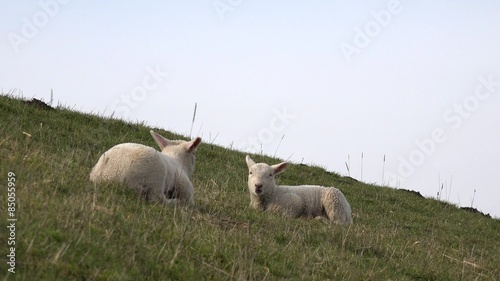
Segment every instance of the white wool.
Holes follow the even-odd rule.
[[[194,169],[196,148],[202,142],[199,137],[188,142],[180,140],[173,141],[165,138],[151,130],[150,132],[162,151],[160,152],[150,147],[141,144],[131,143],[118,144],[102,154],[97,163],[93,168],[90,174],[90,180],[95,183],[111,182],[123,184],[137,191],[148,200],[160,202],[167,204],[174,203],[181,203],[189,205],[194,205],[194,189],[190,179]]]
[[[246,161],[249,169],[248,186],[250,194],[251,206],[262,211],[267,211],[276,212],[288,217],[294,218],[299,217],[325,217],[335,224],[352,224],[352,212],[350,206],[342,192],[338,189],[333,187],[326,187],[314,185],[286,186],[277,186],[275,180],[275,175],[281,173],[288,167],[288,163],[284,162],[276,165],[270,166],[264,163],[255,163],[247,154]]]

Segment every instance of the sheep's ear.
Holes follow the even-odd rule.
[[[159,134],[155,132],[152,130],[150,130],[150,133],[160,148],[161,150],[168,145],[168,140]]]
[[[190,153],[194,151],[201,142],[203,140],[199,137],[196,138],[187,143],[187,149],[189,153],[190,151]]]
[[[282,162],[282,163],[271,166],[272,167],[274,171],[274,175],[278,174],[282,172],[286,169],[287,169],[289,164],[286,162]]]
[[[249,168],[254,165],[255,165],[255,162],[251,159],[249,155],[246,155],[246,161],[248,168]]]

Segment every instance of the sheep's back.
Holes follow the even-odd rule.
[[[323,207],[321,202],[321,198],[324,191],[325,187],[314,185],[301,185],[299,186],[280,186],[278,187],[281,192],[291,192],[298,195],[303,199],[305,206],[305,211],[304,216],[318,216],[322,215],[323,211]]]
[[[94,181],[110,181],[124,183],[128,182],[134,179],[143,178],[160,174],[164,174],[165,168],[165,164],[161,157],[161,153],[150,147],[134,143],[122,143],[111,148],[102,155],[90,174]]]

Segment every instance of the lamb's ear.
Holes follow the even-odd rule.
[[[194,151],[201,142],[203,140],[199,137],[196,138],[187,143],[187,148],[188,152],[190,152]]]
[[[168,140],[159,134],[155,132],[152,130],[150,130],[150,133],[160,148],[161,150],[168,145]]]
[[[246,155],[246,161],[248,168],[249,168],[254,165],[255,165],[255,162],[251,159],[249,155]]]
[[[270,166],[272,167],[274,171],[274,175],[278,174],[282,172],[286,169],[287,169],[289,164],[286,162],[282,162],[282,163]]]

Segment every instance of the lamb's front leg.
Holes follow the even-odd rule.
[[[301,197],[295,194],[291,193],[287,193],[282,195],[279,199],[269,205],[268,209],[271,211],[282,214],[284,216],[290,218],[297,218],[303,215],[304,209],[304,202]]]
[[[164,193],[162,192],[162,188],[158,187],[151,190],[150,191],[146,196],[146,198],[148,201],[157,202],[164,204],[169,204],[169,202],[166,197]]]

